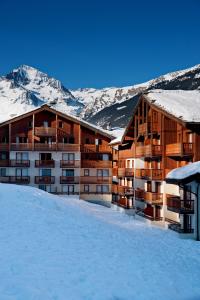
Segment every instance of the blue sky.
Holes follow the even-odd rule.
[[[72,88],[85,87],[123,86],[146,81],[168,72],[192,66],[200,63],[200,0],[194,0],[148,0],[129,1],[125,0],[98,0],[76,0],[70,1],[58,0],[54,1],[48,0],[17,0],[1,1],[0,6],[0,74],[4,74],[21,64],[27,64],[35,67],[62,81],[66,87]]]

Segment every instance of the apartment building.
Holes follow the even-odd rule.
[[[175,168],[187,165],[188,163],[200,160],[200,93],[195,91],[173,91],[155,90],[141,96],[136,106],[131,119],[126,129],[121,142],[114,145],[111,143],[112,147],[118,147],[118,153],[114,172],[117,178],[113,184],[113,190],[112,202],[126,208],[135,207],[136,213],[153,221],[164,221],[170,224],[180,224],[181,215],[184,210],[176,211],[177,202],[181,201],[179,189],[177,185],[166,183],[165,178],[168,173]],[[191,228],[191,215],[184,212],[185,216],[185,232],[190,232]],[[176,226],[171,225],[170,228],[175,230]]]
[[[112,150],[108,143],[111,141],[112,136],[105,131],[98,128],[90,124],[51,108],[47,105],[44,106],[9,120],[0,124],[0,182],[35,186],[50,193],[72,195],[78,195],[85,200],[111,201],[112,165]]]

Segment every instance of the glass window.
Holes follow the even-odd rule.
[[[16,168],[16,176],[21,176],[19,177],[24,176],[28,176],[28,169],[24,168]]]
[[[74,177],[74,170],[72,169],[65,169],[61,172],[63,172],[63,176],[72,177]]]
[[[68,161],[74,161],[75,159],[75,154],[73,153],[63,153],[62,158],[63,156],[63,160]]]
[[[109,155],[107,154],[103,154],[102,156],[102,160],[107,161],[109,161]]]
[[[40,169],[39,172],[40,176],[51,176],[51,169]]]
[[[84,185],[84,192],[89,192],[89,185]]]
[[[6,168],[0,168],[0,176],[6,176],[6,172],[7,174],[6,169]]]
[[[48,126],[48,121],[44,121],[43,124],[43,125],[46,129]]]
[[[89,176],[89,169],[84,169],[84,176]]]
[[[98,169],[97,172],[97,176],[99,177],[103,176],[108,177],[109,175],[109,170],[107,169]]]

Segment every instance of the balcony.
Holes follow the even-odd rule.
[[[22,184],[29,184],[30,182],[30,177],[28,176],[1,176],[0,178],[0,182],[3,183],[7,183]]]
[[[9,151],[9,144],[7,143],[0,143],[0,151]]]
[[[82,160],[81,163],[81,167],[84,168],[112,168],[112,161],[95,160],[91,160],[87,159],[89,160]]]
[[[118,177],[125,177],[125,168],[118,168]]]
[[[185,233],[189,234],[194,233],[194,229],[190,227],[181,228],[181,224],[180,223],[172,222],[174,223],[170,223],[168,226],[169,229],[175,231],[179,233]]]
[[[79,168],[80,166],[80,160],[61,160],[60,163],[60,167],[63,168]]]
[[[145,151],[145,146],[136,146],[136,157],[144,157]]]
[[[192,156],[194,151],[193,143],[173,143],[175,144],[170,144],[166,145],[166,156],[181,156],[179,157],[186,156]]]
[[[120,150],[119,153],[119,159],[121,159],[134,158],[135,154],[134,156],[134,149],[122,149],[124,150]]]
[[[54,184],[55,182],[55,177],[53,176],[35,176],[35,183],[38,184]]]
[[[0,160],[0,167],[9,167],[10,163],[9,159],[4,159],[6,160]]]
[[[114,176],[118,176],[118,168],[117,167],[113,167],[112,172],[113,177]]]
[[[55,166],[55,161],[53,160],[36,160],[35,163],[35,167],[41,167],[54,168]]]
[[[194,200],[180,200],[180,197],[171,195],[168,195],[167,200],[167,209],[176,213],[183,214],[194,214]]]
[[[142,123],[144,124],[139,124],[138,127],[138,135],[142,135],[142,136],[147,134],[147,123]]]
[[[80,182],[83,184],[111,184],[112,182],[112,177],[102,176],[81,176],[80,178]]]
[[[56,143],[52,144],[44,143],[35,143],[34,145],[34,149],[37,151],[54,151],[58,150],[56,148]]]
[[[132,187],[118,185],[118,193],[122,195],[133,196],[134,194],[134,188]]]
[[[49,136],[56,136],[56,128],[48,127],[35,127],[35,135],[38,136],[46,137]]]
[[[118,194],[118,185],[114,184],[112,186],[112,193],[114,194]]]
[[[145,148],[145,157],[152,157],[161,156],[162,154],[162,146],[160,145],[156,145],[148,144],[150,145],[146,145]]]
[[[81,145],[81,152],[88,153],[100,152],[105,153],[110,153],[112,152],[112,148],[108,145],[103,145],[87,144],[83,144],[85,145]]]
[[[129,199],[126,197],[120,196],[122,197],[117,198],[113,198],[112,201],[112,203],[124,208],[129,209],[133,207],[133,204],[131,199]]]
[[[79,177],[71,176],[60,176],[60,184],[75,184],[79,183],[80,179]]]
[[[149,180],[162,180],[163,178],[163,170],[161,169],[136,169],[136,177],[139,178]]]
[[[30,167],[30,160],[10,160],[10,167]]]
[[[62,143],[58,143],[57,146],[57,150],[60,151],[76,152],[80,152],[80,145],[78,144],[70,144]]]
[[[163,203],[163,194],[154,192],[145,192],[144,196],[144,200],[147,202],[151,204],[155,204],[162,205]]]
[[[145,191],[141,189],[137,189],[136,188],[135,193],[136,200],[144,201],[144,197]]]
[[[11,150],[14,151],[31,151],[32,149],[32,143],[11,143]]]
[[[125,176],[128,177],[134,177],[134,168],[126,168],[125,171]]]

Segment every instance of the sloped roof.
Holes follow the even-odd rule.
[[[53,108],[46,104],[45,104],[40,107],[29,111],[25,113],[10,119],[1,123],[0,122],[0,127],[1,127],[10,123],[12,123],[26,117],[31,116],[33,112],[36,113],[43,111],[48,111],[54,113],[56,113],[62,117],[67,119],[77,124],[79,124],[84,127],[97,132],[111,139],[116,138],[110,134],[109,131],[104,130],[88,122],[84,121],[77,117],[69,115]]]
[[[193,180],[194,180],[195,176],[200,176],[200,161],[196,161],[198,162],[190,163],[188,165],[178,168],[175,169],[169,172],[166,177],[166,181],[170,183],[190,182]]]

